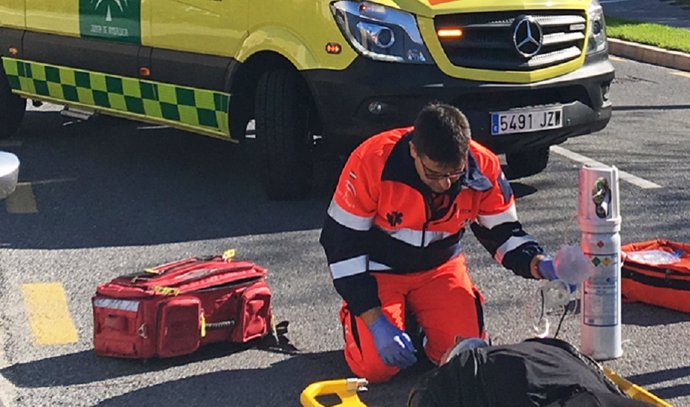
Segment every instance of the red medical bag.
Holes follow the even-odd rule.
[[[137,358],[170,357],[192,353],[202,345],[215,342],[229,342],[242,343],[265,336],[272,331],[271,291],[265,280],[267,273],[265,269],[250,262],[232,260],[232,253],[225,256],[216,256],[208,258],[189,258],[157,266],[135,274],[118,277],[109,282],[98,286],[96,295],[92,299],[94,322],[94,347],[97,355],[127,358]]]
[[[626,244],[622,246],[623,256],[621,294],[628,300],[637,301],[685,312],[690,312],[690,245],[661,239]]]

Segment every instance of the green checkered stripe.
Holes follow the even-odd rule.
[[[72,104],[91,107],[96,110],[109,111],[136,118],[144,118],[217,136],[229,137],[228,110],[229,94],[214,91],[199,89],[81,70],[10,58],[2,58],[4,69],[11,88],[18,92]]]

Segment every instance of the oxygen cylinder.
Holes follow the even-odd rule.
[[[595,167],[583,166],[580,171],[578,202],[578,219],[581,231],[581,248],[594,267],[594,273],[584,282],[581,292],[581,352],[597,360],[613,359],[622,356],[621,337],[621,253],[620,231],[621,221],[619,209],[618,171],[616,167]]]

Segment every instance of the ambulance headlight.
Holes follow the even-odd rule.
[[[423,41],[415,18],[412,14],[373,3],[344,0],[332,4],[331,9],[337,23],[346,38],[356,51],[365,56],[374,60],[405,63],[426,64],[434,63]]]
[[[589,33],[587,52],[589,54],[597,53],[607,51],[607,46],[606,27],[603,9],[602,8],[598,0],[592,0],[588,9],[589,23]]]

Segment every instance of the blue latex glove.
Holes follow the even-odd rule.
[[[555,280],[559,277],[557,277],[553,260],[550,256],[546,256],[545,258],[540,261],[537,265],[537,269],[540,276],[544,279],[550,281]]]
[[[538,263],[537,268],[539,273],[541,277],[549,281],[558,279],[555,268],[553,260],[550,256],[546,256],[545,258]],[[570,293],[574,293],[577,288],[577,285],[567,283]]]
[[[383,315],[376,319],[369,328],[374,338],[375,344],[380,355],[386,365],[395,366],[405,369],[411,366],[416,362],[416,358],[414,354],[415,350],[407,333],[406,333],[395,326]]]

